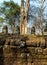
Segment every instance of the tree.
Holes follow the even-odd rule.
[[[2,25],[5,20],[3,17],[0,17],[0,27],[2,27]]]
[[[29,4],[30,0],[26,0],[26,4],[24,6],[24,0],[21,0],[21,16],[20,29],[20,34],[23,34],[21,35],[26,34],[27,34],[27,28],[28,16]]]
[[[0,17],[0,22],[3,22],[5,19],[2,17]]]
[[[45,0],[41,0],[40,3],[40,10],[39,19],[40,17],[39,22],[40,34],[43,35],[43,26],[42,28],[43,24],[44,16],[43,14],[46,7],[45,5],[44,7]]]
[[[11,0],[7,2],[5,0],[2,5],[4,6],[1,6],[1,11],[0,11],[2,14],[2,16],[3,14],[6,21],[10,26],[11,24],[11,27],[14,34],[16,31],[16,24],[15,23],[17,22],[16,19],[19,20],[18,17],[19,19],[20,13],[20,6],[13,1]]]
[[[39,34],[42,35],[43,33],[43,23],[46,21],[45,16],[47,15],[44,14],[46,7],[46,0],[32,0],[34,1],[31,0],[31,2],[29,10],[29,16],[28,16],[30,21],[34,20],[33,21],[33,24],[36,28],[37,29],[39,30]],[[32,4],[33,3],[35,4]],[[36,3],[37,3],[37,4],[36,5]],[[46,14],[47,14],[47,13],[46,12]],[[32,22],[31,23],[32,25]]]

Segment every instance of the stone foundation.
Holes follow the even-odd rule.
[[[2,43],[3,45],[0,45],[0,60],[0,65],[47,65],[47,46],[46,46],[42,44],[40,42],[38,46],[38,43],[36,43],[30,42],[28,39],[28,43],[26,40],[26,44],[30,46],[28,47],[29,46],[25,47],[22,46],[21,48],[21,43],[25,43],[22,41],[21,42],[22,37],[20,38],[21,37],[16,37],[16,38],[14,36],[6,38],[6,40],[4,39],[3,41],[3,38],[1,43],[1,38],[0,40],[0,44]],[[44,44],[47,44],[47,40],[46,43]],[[14,38],[13,39],[13,37],[14,37]],[[47,39],[47,38],[46,37],[46,39]],[[5,40],[5,41],[4,42],[4,40]],[[19,46],[16,46],[17,45]],[[44,46],[44,47],[43,48],[43,46]]]

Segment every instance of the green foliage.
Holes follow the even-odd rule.
[[[0,22],[2,22],[3,23],[5,19],[2,17],[0,17]]]
[[[12,22],[16,21],[15,20],[15,18],[18,18],[16,17],[20,15],[20,6],[13,1],[7,1],[9,2],[4,1],[3,4],[3,6],[1,6],[1,13],[5,15],[5,19],[13,24]]]
[[[11,24],[12,31],[14,34],[15,26],[16,24],[14,23],[18,21],[16,21],[17,18],[19,22],[20,10],[20,6],[16,3],[14,1],[10,0],[11,1],[4,1],[1,7],[0,8],[0,14],[4,15],[5,20],[10,26]],[[3,20],[2,18],[1,21]],[[14,29],[13,27],[14,25]]]
[[[1,28],[4,21],[5,23],[5,19],[2,17],[0,17],[0,26]]]

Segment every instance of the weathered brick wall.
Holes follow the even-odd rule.
[[[0,42],[3,43],[3,45],[0,45],[0,65],[47,65],[47,41],[46,41],[46,47],[44,43],[44,47],[43,44],[39,43],[38,45],[37,43],[30,43],[30,41],[27,42],[26,40],[26,44],[28,44],[30,46],[31,45],[31,47],[25,47],[25,48],[22,48],[20,43],[23,43],[23,42],[21,42],[20,38],[18,37],[18,39],[17,38],[13,38],[13,37],[6,38],[6,40],[5,41],[3,40]],[[20,46],[15,46],[16,44]],[[14,44],[14,43],[16,43]],[[22,38],[22,37],[21,37]],[[3,42],[2,42],[3,41]],[[20,44],[20,45],[19,45]],[[36,44],[37,44],[37,45]],[[14,47],[13,47],[14,46]]]
[[[25,59],[26,55],[25,57],[25,53],[21,53],[20,49],[19,52],[17,49],[17,52],[15,51],[16,49],[15,50],[10,48],[8,45],[8,47],[4,46],[4,48],[1,48],[0,51],[0,65],[32,65],[30,64],[35,65],[33,64],[38,65],[47,65],[47,48],[44,49],[40,48],[42,49],[38,48],[36,49],[38,50],[35,50],[36,48],[33,49],[32,47],[31,52],[32,55],[29,55],[30,53],[26,53],[29,54],[27,55],[27,59]],[[33,51],[32,52],[32,50],[33,50]],[[42,50],[43,50],[43,51],[42,52]],[[35,51],[35,52],[34,53],[34,51]],[[36,52],[37,52],[37,53],[36,54]]]
[[[29,54],[31,53],[26,53],[29,55],[27,55],[27,59],[25,59],[26,55],[25,57],[25,53],[21,53],[21,50],[18,51],[17,49],[17,53],[15,48],[15,50],[10,48],[8,45],[8,47],[4,46],[3,51],[4,61],[3,59],[4,65],[32,65],[30,64],[35,65],[33,64],[38,65],[47,65],[47,48],[45,49],[40,48],[40,47],[36,49],[38,50],[34,50],[37,48],[32,49],[34,48],[31,48],[31,52],[32,55]],[[33,51],[32,52],[32,50],[33,50]],[[36,54],[36,52],[37,52],[37,53]]]

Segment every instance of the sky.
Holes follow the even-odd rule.
[[[19,4],[20,6],[20,0],[12,0],[15,2]],[[0,4],[4,1],[11,1],[9,0],[0,0]]]

